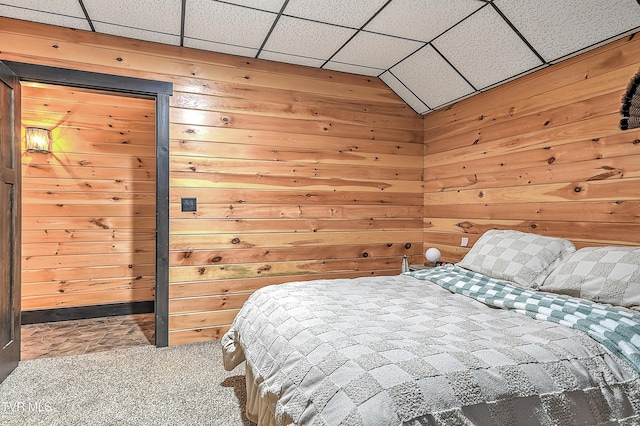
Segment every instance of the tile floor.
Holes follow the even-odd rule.
[[[153,313],[88,319],[24,325],[21,326],[21,360],[81,354],[104,351],[134,346],[154,344],[155,336],[155,319]]]

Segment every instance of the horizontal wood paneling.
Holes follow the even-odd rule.
[[[329,278],[345,273],[351,276],[398,273],[401,255],[420,256],[422,217],[422,131],[414,126],[422,121],[413,114],[385,111],[386,119],[381,114],[353,113],[351,99],[348,110],[342,110],[343,95],[322,98],[323,114],[310,114],[316,105],[291,106],[288,91],[280,94],[269,88],[272,97],[267,106],[259,89],[248,90],[241,101],[190,96],[188,106],[181,102],[188,97],[178,87],[171,109],[171,160],[170,317],[171,343],[203,338],[198,329],[213,337],[234,318],[242,302],[253,291],[265,285],[310,277]],[[197,196],[200,209],[195,213],[179,212],[179,198],[183,196]],[[236,302],[220,306],[225,297]],[[391,117],[399,116],[398,125]],[[310,79],[309,88],[316,83]]]
[[[32,296],[24,298],[22,306],[24,311],[40,310],[43,305],[48,306],[48,309],[61,308],[72,306],[92,306],[115,303],[120,303],[124,300],[128,302],[135,302],[152,300],[154,296],[153,288],[147,288],[136,286],[133,288],[127,288],[123,290],[111,290],[100,292],[84,292],[70,295],[60,294],[53,295],[49,294],[41,296]]]
[[[22,93],[22,127],[31,125],[51,129],[54,139],[53,152],[49,154],[23,152],[23,187],[22,310],[35,310],[153,300],[155,292],[155,109],[153,101],[51,85],[24,83]]]
[[[249,293],[267,285],[276,284],[293,281],[308,281],[318,278],[314,275],[295,275],[248,278],[240,280],[208,281],[204,282],[200,281],[178,283],[171,285],[170,294],[173,300],[177,300],[181,298],[192,298],[200,296],[204,296]],[[326,278],[355,278],[363,275],[361,271],[349,271],[347,272],[334,272],[323,274]],[[376,271],[370,271],[367,275],[373,276],[376,275]]]
[[[172,332],[170,336],[171,337],[170,344],[173,345],[177,345],[213,340],[220,340],[229,329],[231,325],[223,325],[225,326],[204,327],[200,326],[196,328],[192,328],[182,329],[176,332]]]
[[[325,247],[319,252],[315,244],[311,246],[297,246],[294,253],[290,247],[283,246],[279,247],[271,243],[268,248],[258,247],[238,249],[204,250],[172,251],[170,255],[171,263],[177,266],[204,265],[210,265],[230,263],[240,263],[274,261],[287,261],[299,259],[314,260],[366,258],[376,258],[386,256],[401,256],[406,251],[405,246],[384,244],[340,245]]]
[[[640,66],[640,38],[631,36],[509,83],[426,116],[425,120],[424,221],[424,247],[438,246],[445,260],[457,261],[469,250],[460,247],[461,237],[468,237],[470,246],[488,229],[512,229],[568,238],[579,247],[594,245],[640,245],[640,191],[640,130],[624,131],[619,130],[621,99],[629,82]]]
[[[79,280],[126,278],[135,279],[138,277],[143,277],[153,275],[154,267],[153,262],[148,264],[124,265],[106,265],[94,268],[88,267],[74,267],[54,269],[39,269],[23,270],[23,276],[24,280],[23,284],[52,281],[65,282]]]
[[[329,97],[306,92],[298,92],[275,90],[267,88],[263,88],[259,91],[252,91],[250,99],[245,92],[236,93],[232,90],[228,90],[226,94],[218,87],[213,90],[194,93],[178,84],[174,87],[179,91],[173,97],[173,105],[177,107],[202,111],[197,117],[209,117],[213,114],[224,124],[229,124],[230,119],[228,113],[243,112],[237,117],[250,116],[269,116],[277,118],[288,118],[292,117],[319,122],[343,123],[349,125],[360,122],[367,122],[382,128],[392,127],[422,132],[422,122],[410,116],[402,117],[397,115],[396,107],[385,105],[375,104],[364,106],[360,103],[346,100],[342,103],[339,111],[334,108],[335,101]],[[183,111],[175,110],[172,116],[175,122],[180,122],[179,116],[185,117]],[[256,126],[250,124],[247,128],[258,130]],[[186,122],[192,122],[190,115]],[[226,89],[234,89],[229,84]],[[211,110],[217,111],[212,114]]]
[[[398,273],[404,253],[414,262],[422,258],[424,122],[379,79],[136,41],[1,18],[0,33],[8,48],[0,51],[0,58],[91,71],[169,81],[175,85],[170,110],[170,345],[216,338],[226,331],[243,300],[260,287],[285,281]],[[38,238],[46,225],[55,225],[51,232],[61,232],[79,212],[69,206],[83,203],[82,193],[70,194],[68,216],[61,210],[25,234],[25,241]],[[108,141],[110,152],[132,153],[131,159],[117,166],[130,168],[137,178],[154,159],[130,147],[123,148]],[[126,191],[116,203],[141,216],[150,202],[146,197],[131,197]],[[107,255],[118,256],[133,228],[114,232],[116,246]],[[180,212],[181,197],[197,197],[198,212]],[[85,225],[74,230],[78,242],[88,243],[96,231]],[[68,166],[82,169],[82,155],[68,154]],[[47,193],[24,193],[27,200],[47,199]],[[94,200],[112,212],[114,203],[107,198]],[[72,256],[67,239],[61,239],[63,256]],[[117,198],[117,188],[104,187],[105,193]],[[83,179],[99,180],[103,177],[82,172]],[[114,215],[108,219],[116,224],[120,219]],[[52,250],[49,245],[38,252]]]
[[[53,230],[23,231],[23,242],[60,243],[71,242],[78,243],[111,241],[112,242],[141,241],[149,241],[155,239],[155,230],[120,229],[116,230],[100,228],[101,229],[81,230]]]

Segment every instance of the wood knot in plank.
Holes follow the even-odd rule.
[[[466,221],[465,222],[461,222],[456,224],[455,226],[456,226],[463,229],[469,229],[473,228],[474,225],[470,222]]]
[[[92,218],[88,221],[93,224],[104,229],[110,229],[110,228],[107,224],[103,222],[106,219],[104,218]]]

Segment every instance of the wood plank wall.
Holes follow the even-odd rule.
[[[295,280],[399,273],[402,255],[407,254],[412,262],[422,262],[423,214],[422,180],[424,153],[423,118],[414,113],[378,79],[162,45],[0,18],[1,59],[174,82],[170,114],[170,262],[169,345],[219,338],[251,292],[262,286]],[[197,197],[198,211],[193,213],[180,212],[181,197]]]
[[[579,247],[590,245],[640,245],[640,130],[619,130],[621,99],[631,79],[640,67],[640,36],[631,36],[524,77],[426,116],[425,121],[425,192],[424,247],[439,246],[446,261],[460,260],[467,250],[460,247],[461,237],[468,237],[471,245],[487,229],[512,229],[568,238]]]
[[[54,141],[52,154],[26,152],[23,145],[22,163],[23,183],[22,307],[23,311],[154,300],[155,282],[155,108],[153,100],[128,97],[44,84],[22,83],[22,125],[51,129]]]

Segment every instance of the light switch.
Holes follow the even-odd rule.
[[[181,211],[184,212],[196,212],[197,210],[197,199],[194,197],[182,197],[181,200]]]

